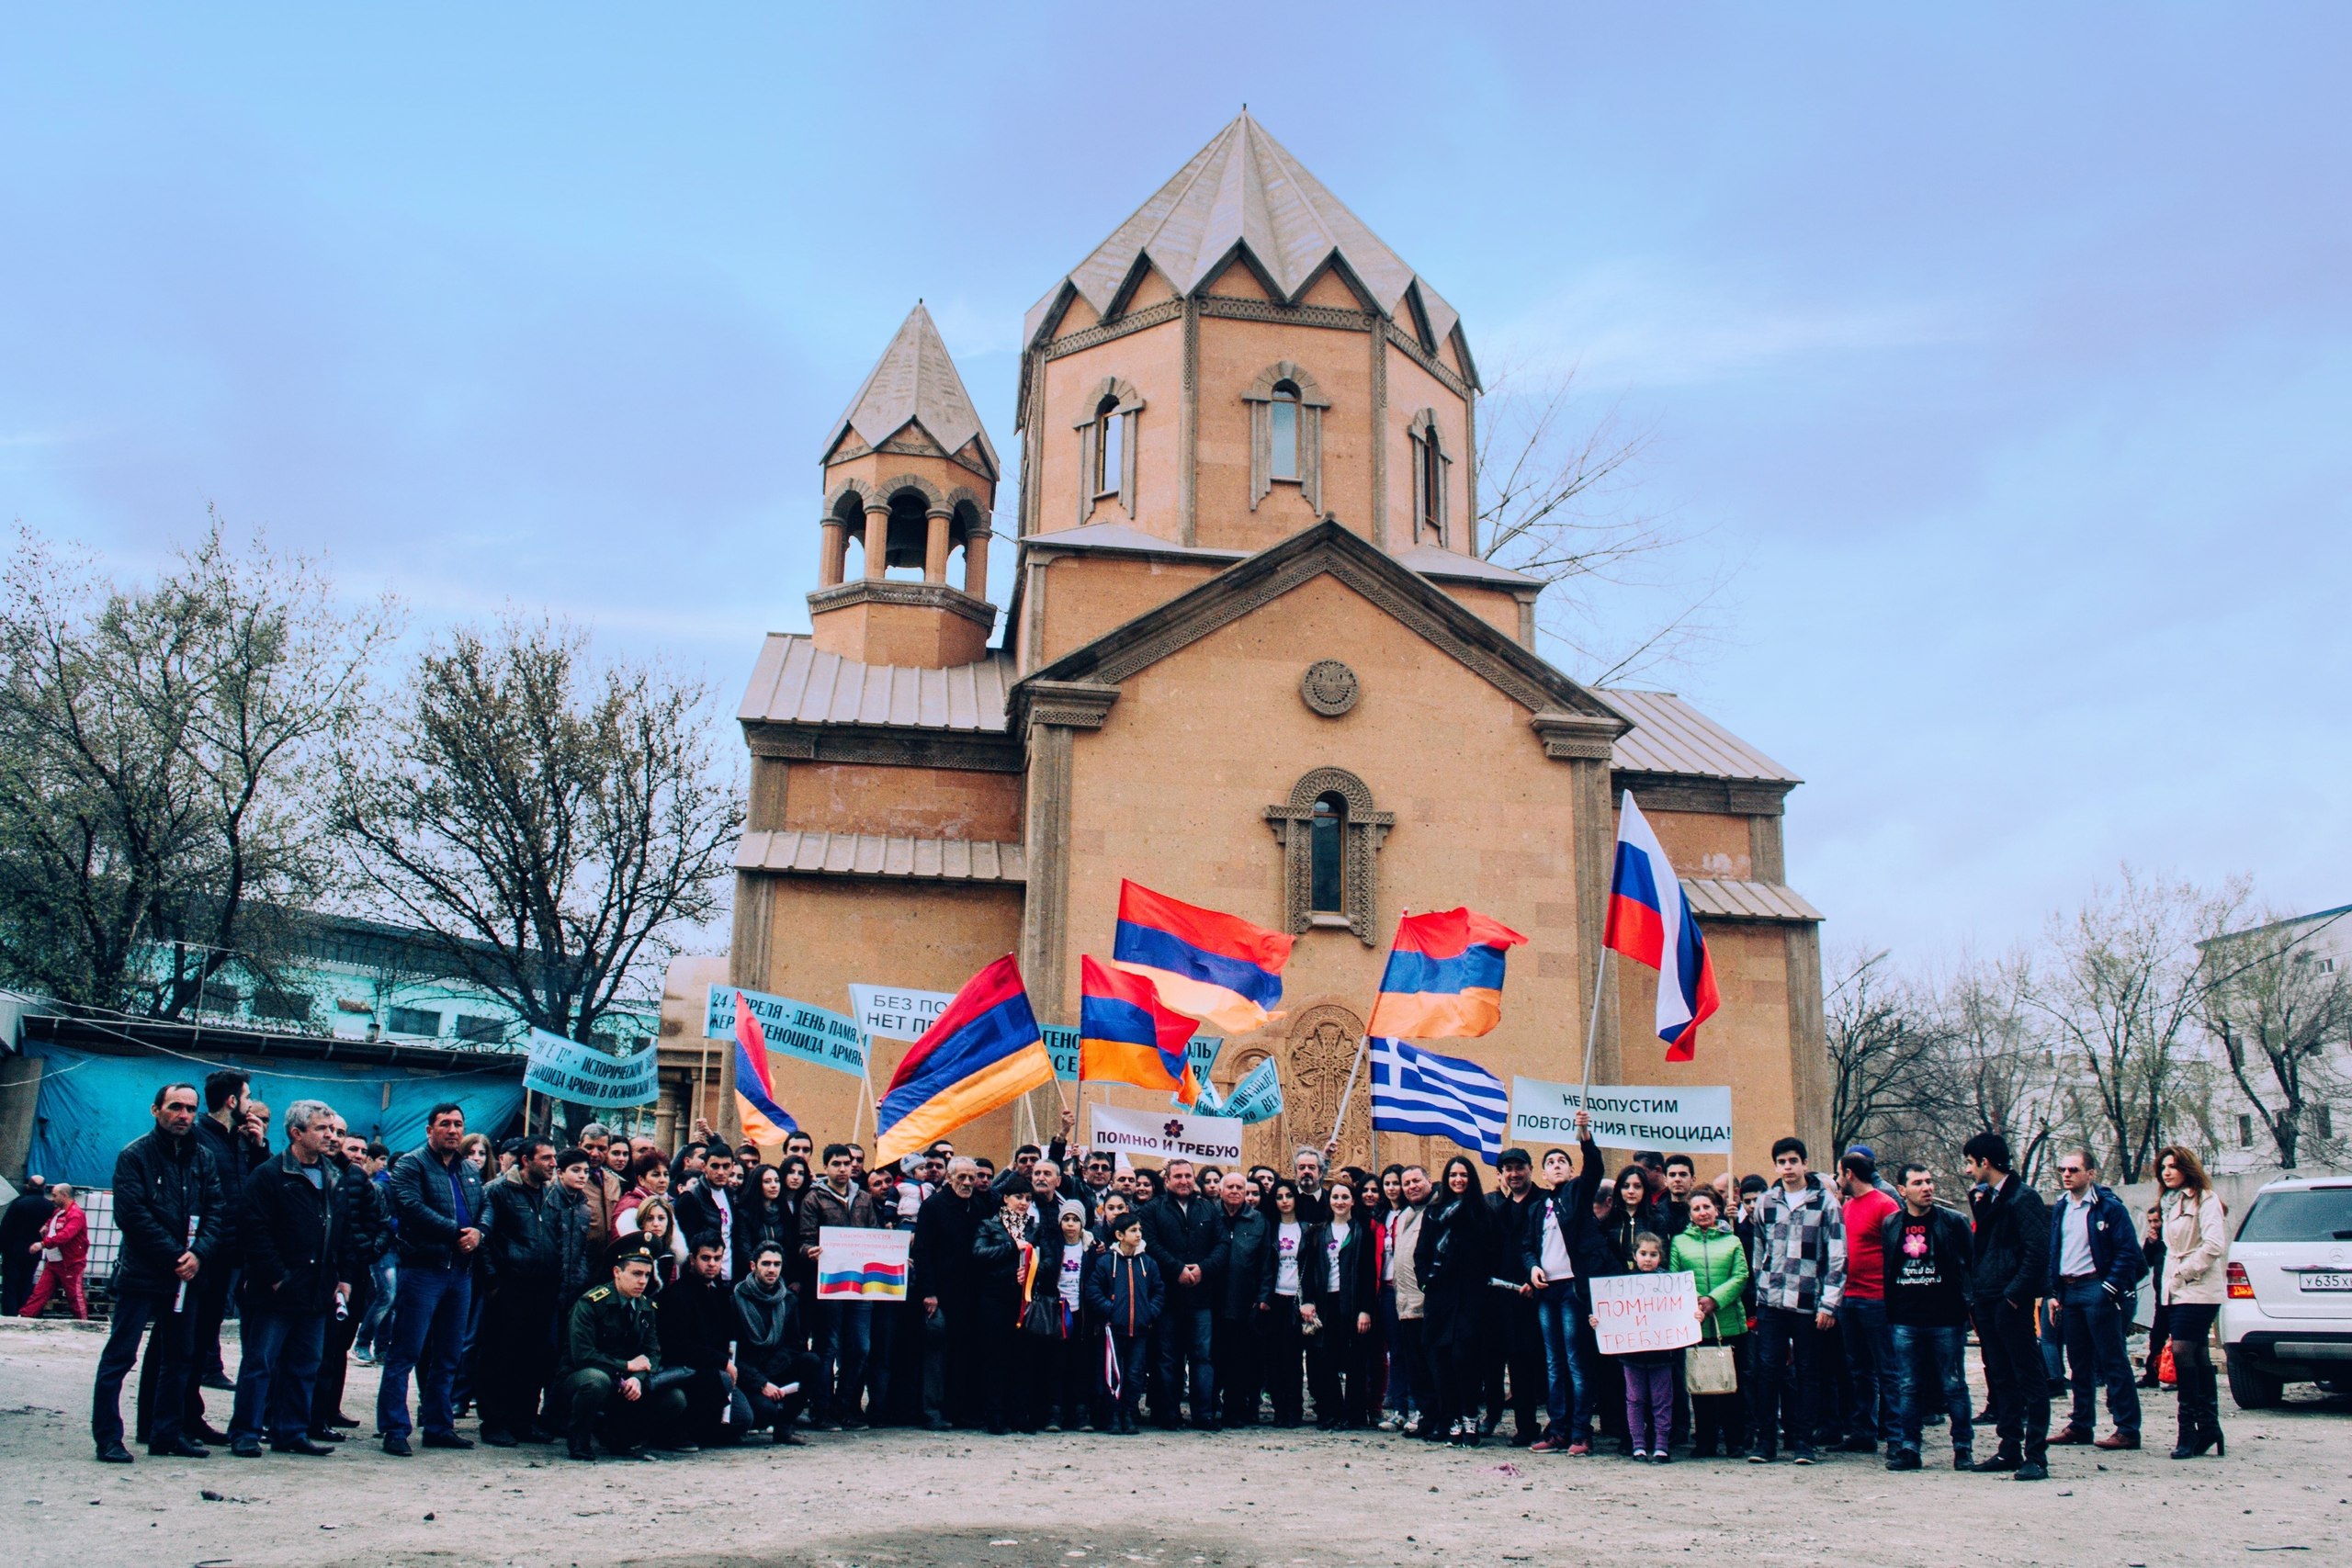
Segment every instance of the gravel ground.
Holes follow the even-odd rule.
[[[968,1439],[896,1431],[813,1436],[807,1449],[714,1451],[663,1463],[570,1463],[550,1449],[427,1452],[402,1462],[356,1440],[333,1459],[140,1461],[125,1470],[95,1464],[86,1435],[87,1390],[101,1338],[68,1324],[0,1322],[0,1495],[17,1515],[12,1564],[663,1563],[683,1561],[919,1568],[1203,1568],[1206,1565],[1595,1563],[1744,1563],[2163,1565],[2237,1562],[2352,1565],[2352,1402],[2294,1389],[2288,1407],[2258,1416],[2225,1408],[2228,1459],[2170,1462],[2171,1396],[2150,1404],[2151,1450],[2109,1456],[2078,1448],[2053,1450],[2052,1481],[2037,1486],[1950,1472],[1931,1433],[1927,1471],[1890,1476],[1876,1459],[1840,1456],[1809,1471],[1714,1461],[1638,1468],[1617,1459],[1535,1458],[1494,1443],[1474,1451],[1439,1450],[1378,1435],[1253,1434]],[[355,1367],[347,1408],[368,1410],[375,1374]],[[214,1422],[225,1423],[228,1395],[214,1393]]]

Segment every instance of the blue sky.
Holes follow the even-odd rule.
[[[398,592],[419,625],[542,605],[714,678],[730,705],[762,630],[806,625],[818,442],[914,298],[926,297],[1005,453],[1021,313],[1248,100],[1255,116],[1456,305],[1485,363],[1577,368],[1587,418],[1611,410],[1656,435],[1628,501],[1694,536],[1680,573],[1727,579],[1720,639],[1661,677],[1807,777],[1789,813],[1792,881],[1831,916],[1829,941],[1885,942],[1923,962],[2016,941],[2125,861],[2208,880],[2244,871],[2281,908],[2319,908],[2352,897],[2346,590],[2352,581],[2352,118],[2342,111],[2352,13],[2328,6],[1351,6],[1344,22],[1205,5],[1182,8],[700,8],[690,20],[605,7],[186,9],[139,16],[12,12],[0,63],[0,513],[139,571],[198,530],[206,506],[328,558],[351,592]]]

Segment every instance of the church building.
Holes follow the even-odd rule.
[[[738,716],[750,755],[749,824],[739,852],[729,983],[847,1012],[852,983],[949,992],[994,958],[1015,953],[1041,1021],[1077,1022],[1080,954],[1109,958],[1121,878],[1297,935],[1277,1022],[1225,1043],[1211,1077],[1223,1089],[1270,1056],[1279,1065],[1285,1111],[1250,1129],[1250,1157],[1278,1164],[1340,1128],[1342,1163],[1374,1157],[1367,1081],[1349,1078],[1399,911],[1472,907],[1528,935],[1510,954],[1501,1027],[1479,1041],[1424,1043],[1510,1076],[1576,1079],[1593,998],[1619,794],[1640,801],[1702,918],[1724,997],[1690,1064],[1668,1066],[1651,1027],[1654,976],[1614,958],[1601,1004],[1597,1082],[1734,1086],[1736,1168],[1767,1169],[1770,1141],[1791,1131],[1825,1143],[1828,1111],[1816,912],[1787,885],[1781,815],[1794,775],[1673,694],[1584,688],[1536,651],[1538,581],[1481,558],[1475,465],[1481,381],[1467,333],[1452,306],[1244,112],[1040,298],[1024,321],[1016,425],[1017,488],[1001,494],[1001,460],[929,314],[918,304],[822,440],[808,631],[771,633],[757,655]],[[859,1113],[856,1079],[776,1058],[777,1098],[820,1138],[845,1135]],[[1042,1090],[957,1140],[1001,1158],[1016,1137],[1050,1134],[1060,1099]],[[1379,1160],[1442,1157],[1441,1140],[1381,1135]],[[1064,1085],[1074,1099],[1166,1106],[1165,1093]],[[877,1090],[908,1046],[876,1041]]]

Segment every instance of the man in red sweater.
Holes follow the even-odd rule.
[[[1848,1365],[1851,1404],[1846,1423],[1848,1452],[1876,1452],[1880,1441],[1896,1441],[1894,1363],[1884,1295],[1884,1259],[1881,1225],[1897,1205],[1877,1184],[1874,1158],[1868,1150],[1851,1149],[1843,1156],[1838,1170],[1847,1242],[1846,1292],[1838,1315]]]
[[[40,1261],[40,1272],[19,1314],[28,1318],[40,1316],[53,1294],[62,1292],[75,1319],[87,1321],[89,1314],[85,1288],[89,1242],[85,1213],[74,1201],[74,1190],[69,1184],[58,1183],[49,1189],[54,1210],[40,1239],[33,1246],[34,1254]]]

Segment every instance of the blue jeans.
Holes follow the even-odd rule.
[[[156,1371],[155,1389],[149,1410],[151,1428],[147,1440],[153,1446],[168,1445],[184,1435],[184,1411],[187,1386],[193,1376],[195,1312],[174,1310],[177,1286],[166,1290],[118,1292],[112,1300],[108,1336],[98,1361],[93,1393],[92,1436],[98,1449],[121,1441],[124,1431],[119,1407],[120,1387],[140,1355],[141,1337],[152,1327],[145,1352]]]
[[[1597,1402],[1597,1391],[1591,1369],[1586,1364],[1576,1330],[1583,1307],[1580,1290],[1573,1280],[1551,1282],[1537,1297],[1538,1324],[1546,1362],[1548,1436],[1555,1440],[1588,1441]]]
[[[2106,1383],[2109,1415],[2118,1432],[2137,1437],[2141,1428],[2141,1406],[2124,1338],[2124,1314],[2120,1300],[2109,1296],[2098,1280],[2059,1283],[2059,1316],[2066,1357],[2073,1372],[2071,1425],[2088,1432],[2096,1421],[2096,1384]]]
[[[866,1361],[871,1345],[872,1305],[866,1302],[819,1302],[815,1352],[822,1370],[813,1403],[820,1418],[844,1422],[858,1416]]]
[[[398,1276],[395,1253],[386,1252],[371,1265],[372,1291],[355,1343],[355,1348],[379,1353],[389,1347],[385,1329],[396,1301]]]
[[[1849,1374],[1851,1399],[1845,1430],[1849,1438],[1867,1437],[1877,1442],[1894,1442],[1895,1436],[1892,1339],[1883,1300],[1858,1300],[1849,1297],[1841,1302],[1838,1314]]]
[[[326,1321],[324,1313],[287,1313],[273,1311],[248,1301],[240,1316],[241,1360],[229,1430],[232,1438],[284,1442],[303,1440],[309,1430],[312,1395],[322,1359]]]
[[[408,1404],[408,1388],[411,1373],[424,1368],[419,1378],[418,1422],[426,1433],[453,1433],[453,1390],[471,1296],[471,1270],[465,1266],[435,1268],[419,1265],[401,1268],[389,1349],[384,1356],[376,1415],[378,1432],[405,1438],[412,1429]]]
[[[1155,1326],[1159,1374],[1153,1384],[1153,1416],[1163,1428],[1181,1425],[1186,1363],[1190,1361],[1190,1384],[1193,1426],[1207,1427],[1217,1424],[1212,1359],[1213,1323],[1204,1291],[1186,1292],[1203,1298],[1198,1302],[1170,1303]]]
[[[1889,1330],[1895,1384],[1895,1444],[1917,1455],[1920,1450],[1923,1416],[1931,1383],[1950,1420],[1954,1450],[1973,1450],[1973,1413],[1963,1356],[1966,1330],[1964,1325],[1941,1327],[1894,1325]]]

